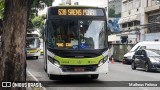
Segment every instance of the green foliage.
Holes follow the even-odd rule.
[[[112,18],[121,17],[121,13],[115,14],[115,10],[111,8],[110,7],[108,14],[110,18]]]
[[[37,9],[44,9],[44,5],[49,6],[51,6],[53,1],[55,0],[34,0],[33,3],[32,7],[36,8]]]
[[[113,9],[109,9],[108,15],[110,16],[108,17],[114,17],[115,15],[115,10]]]
[[[2,27],[1,29],[2,25],[2,21],[4,12],[4,0],[0,0],[0,36],[2,33]]]
[[[46,17],[45,16],[47,15],[43,15],[41,16],[35,16],[33,20],[32,19],[33,28],[34,28],[38,29],[41,35],[42,38],[43,29],[44,21]],[[34,30],[36,29],[31,29]]]
[[[32,6],[30,10],[28,21],[27,28],[27,32],[31,32],[34,31],[34,28],[39,28],[43,26],[41,26],[44,19],[44,15],[43,17],[38,17],[38,10],[42,10],[43,9],[47,6],[51,6],[53,4],[51,3],[55,1],[53,0],[34,0],[32,4]],[[5,8],[4,4],[5,2],[4,1],[6,0],[0,0],[0,23],[1,25],[1,20],[3,20],[4,8]],[[1,29],[0,32],[1,34]]]
[[[31,9],[29,16],[27,28],[27,32],[31,32],[30,33],[35,30],[34,29],[33,30],[34,26],[32,22],[32,20],[33,20],[36,15],[37,17],[38,11],[34,9]]]
[[[44,26],[44,21],[43,16],[35,16],[33,20],[32,19],[33,26],[36,28],[40,28],[38,29],[42,28],[43,24]]]
[[[0,0],[0,19],[3,19],[4,7],[4,0]]]
[[[53,1],[55,0],[34,0],[32,6],[29,17],[28,21],[27,32],[31,32],[34,31],[34,28],[39,28],[40,29],[42,23],[45,18],[38,16],[38,10],[42,10],[47,6],[51,6]]]

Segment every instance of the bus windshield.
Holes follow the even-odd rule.
[[[26,38],[26,48],[39,48],[40,45],[39,38]]]
[[[107,36],[106,31],[106,24],[104,20],[99,20],[87,19],[83,20],[65,19],[55,19],[53,20],[49,20],[48,23],[48,46],[55,49],[103,49],[107,47],[107,42],[106,40]]]

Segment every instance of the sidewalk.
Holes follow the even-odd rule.
[[[34,81],[39,82],[37,78],[35,77],[27,70],[27,76],[26,81]],[[39,88],[35,87],[26,87],[26,90],[48,90],[44,87],[37,87]]]

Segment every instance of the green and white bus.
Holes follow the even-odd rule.
[[[47,19],[45,24],[44,37],[44,68],[48,75],[50,79],[55,79],[59,76],[72,75],[87,75],[89,76],[93,79],[97,79],[99,75],[99,74],[108,72],[108,51],[109,53],[108,43],[107,22],[105,9],[103,8],[98,7],[78,6],[58,6],[54,7],[49,7],[48,10],[47,15]]]
[[[27,53],[27,57],[35,57],[37,60],[40,55],[40,39],[38,34],[28,33],[26,37],[26,47]]]

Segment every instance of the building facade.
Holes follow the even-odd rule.
[[[120,41],[120,36],[115,34],[116,33],[122,32],[121,31],[121,30],[118,24],[118,22],[121,17],[122,2],[122,0],[109,0],[108,5],[108,23],[107,24],[109,32],[110,30],[111,36],[110,34],[108,38],[109,42],[115,43],[119,43]]]
[[[158,29],[159,28],[160,14],[160,0],[122,0],[122,16],[118,23],[123,33],[120,34],[125,34],[129,36],[132,35],[132,36],[135,35],[135,39],[132,38],[132,42],[134,41],[136,43],[140,41],[152,40],[156,40],[156,39],[160,40],[158,37],[160,34],[155,34],[160,32]],[[153,35],[157,35],[155,36],[153,38]]]
[[[122,10],[121,6],[122,8],[122,2],[121,4],[122,0],[110,0],[109,3],[109,7],[107,8],[111,9],[114,9],[115,10],[115,14],[117,14],[121,13],[121,8]]]
[[[148,40],[146,41],[153,40],[159,40],[160,42],[160,0],[145,0],[144,8],[145,18],[146,23],[143,25],[146,29],[146,31],[142,36],[142,40]]]

